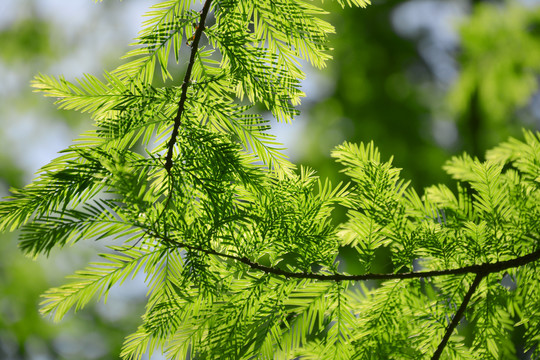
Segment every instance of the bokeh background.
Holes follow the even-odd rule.
[[[294,162],[314,167],[320,175],[338,181],[343,179],[330,156],[331,149],[344,141],[374,141],[385,158],[394,157],[394,162],[418,191],[430,184],[450,181],[440,168],[450,156],[466,151],[482,159],[484,151],[510,136],[520,137],[522,128],[540,130],[540,95],[538,88],[540,69],[540,5],[538,1],[411,0],[407,1],[374,0],[368,9],[344,9],[328,0],[322,5],[331,13],[326,18],[336,26],[336,34],[331,37],[334,59],[322,73],[306,67],[307,77],[303,84],[306,97],[301,106],[301,115],[294,124],[274,124],[274,133],[288,148],[287,153]],[[29,83],[35,74],[64,75],[69,81],[88,73],[96,75],[116,67],[142,22],[142,15],[154,1],[142,0],[94,2],[90,0],[0,0],[0,196],[7,196],[9,187],[21,187],[30,182],[35,173],[81,132],[90,127],[90,120],[83,114],[57,110],[52,101],[32,92]],[[65,276],[93,260],[103,245],[82,242],[68,249],[53,252],[49,258],[28,259],[18,252],[15,233],[0,236],[0,359],[12,360],[87,359],[117,359],[124,336],[135,330],[144,306],[146,290],[143,279],[138,277],[112,292],[106,304],[98,302],[56,324],[38,314],[39,295],[48,288],[62,284]]]

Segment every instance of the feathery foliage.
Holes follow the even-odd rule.
[[[383,161],[375,144],[342,144],[332,154],[351,183],[334,185],[304,167],[296,171],[268,131],[267,120],[253,112],[254,106],[265,107],[277,120],[288,122],[294,118],[301,95],[299,58],[321,68],[330,57],[327,38],[333,27],[320,18],[325,13],[306,0],[206,0],[201,6],[190,0],[172,0],[153,5],[125,64],[99,78],[87,74],[75,83],[39,74],[33,87],[56,99],[60,108],[88,112],[96,125],[43,169],[36,181],[0,202],[0,230],[21,229],[21,251],[34,256],[80,241],[108,239],[110,252],[102,255],[104,262],[94,263],[72,276],[67,284],[45,292],[41,311],[59,321],[70,309],[82,309],[92,298],[106,298],[111,287],[142,271],[146,274],[149,288],[147,309],[136,332],[127,336],[121,356],[125,359],[140,359],[144,353],[162,352],[172,359],[328,359],[511,358],[517,356],[513,338],[534,358],[540,356],[540,291],[537,261],[540,257],[540,133],[524,132],[525,141],[512,139],[490,151],[484,163],[465,154],[451,159],[444,168],[456,181],[456,190],[440,185],[430,187],[420,196],[389,161]],[[363,267],[361,273],[344,274],[339,252],[346,247]],[[172,78],[171,51],[177,64],[189,53],[184,81]],[[337,225],[331,216],[335,206],[347,210],[347,222]],[[381,255],[388,264],[389,273],[374,273],[372,267]],[[366,1],[339,1],[343,5],[366,6]]]

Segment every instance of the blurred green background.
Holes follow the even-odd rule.
[[[322,5],[331,12],[327,19],[336,26],[337,33],[331,37],[334,59],[322,73],[306,68],[307,76],[303,86],[307,95],[301,107],[302,114],[293,125],[276,124],[274,131],[289,149],[288,154],[297,163],[312,166],[322,175],[337,181],[342,179],[329,155],[332,148],[346,140],[356,142],[373,140],[386,159],[394,155],[394,163],[419,192],[426,185],[449,181],[440,167],[449,156],[465,151],[482,158],[484,151],[510,136],[520,136],[521,128],[540,129],[540,95],[537,88],[540,71],[540,3],[532,1],[510,2],[489,2],[445,0],[376,1],[366,9],[343,9],[329,0]],[[31,92],[29,82],[35,74],[65,75],[68,80],[86,73],[100,74],[115,67],[140,27],[141,17],[153,0],[107,1],[96,5],[93,1],[35,0],[1,0],[0,5],[0,195],[7,195],[8,188],[23,186],[31,180],[35,172],[91,123],[87,117],[76,112],[57,111],[51,101]],[[143,280],[138,278],[115,290],[106,305],[98,303],[56,325],[38,315],[39,295],[49,287],[62,284],[65,276],[92,260],[102,244],[83,243],[37,260],[25,258],[17,249],[16,236],[8,233],[0,238],[0,359],[117,359],[123,336],[135,330],[142,311],[146,289]]]

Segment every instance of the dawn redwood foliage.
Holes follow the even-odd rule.
[[[524,141],[512,139],[489,151],[484,162],[464,154],[448,161],[444,170],[457,181],[455,188],[435,184],[419,195],[391,164],[383,160],[374,144],[342,144],[331,153],[351,181],[336,185],[317,177],[311,169],[297,168],[286,159],[258,108],[282,122],[292,121],[301,98],[300,81],[303,77],[298,58],[320,69],[330,57],[327,36],[334,28],[322,19],[325,12],[306,0],[169,0],[152,6],[141,31],[123,65],[99,78],[88,74],[74,83],[44,75],[37,76],[32,86],[57,100],[58,107],[90,113],[95,126],[41,170],[38,178],[23,189],[14,189],[0,205],[0,231],[20,230],[20,248],[33,257],[81,240],[107,241],[110,250],[97,262],[71,276],[69,282],[44,294],[41,312],[59,321],[70,309],[80,309],[94,298],[106,298],[109,289],[140,272],[146,273],[149,290],[147,307],[138,331],[126,337],[122,359],[140,359],[143,354],[158,351],[173,359],[512,359],[519,351],[538,359],[540,352],[540,134],[523,131]],[[347,246],[364,268],[361,274],[344,273],[338,252]],[[387,254],[389,273],[373,273],[372,266],[381,253]],[[346,209],[348,219],[339,225],[331,213],[337,206]],[[364,0],[337,0],[344,6],[367,6]],[[183,78],[174,78],[172,69],[185,64]]]

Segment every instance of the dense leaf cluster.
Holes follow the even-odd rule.
[[[200,12],[191,0],[170,0],[153,6],[127,62],[101,79],[88,75],[74,83],[40,74],[33,85],[48,96],[56,97],[61,108],[89,112],[96,126],[44,168],[34,182],[0,203],[0,230],[22,229],[19,243],[25,253],[35,256],[78,241],[107,239],[111,244],[102,261],[74,274],[68,283],[45,293],[42,312],[60,320],[71,308],[82,308],[93,298],[106,298],[110,287],[144,271],[149,287],[148,304],[139,329],[126,338],[122,358],[138,359],[147,352],[160,351],[175,359],[288,359],[292,358],[417,359],[430,356],[460,359],[511,358],[517,354],[512,337],[529,353],[540,356],[540,274],[535,262],[540,258],[540,135],[524,131],[525,141],[512,139],[489,152],[484,163],[465,155],[451,159],[444,168],[457,182],[457,189],[433,185],[420,196],[373,144],[342,144],[333,153],[351,183],[334,185],[302,167],[298,172],[283,156],[263,117],[253,112],[253,106],[263,106],[281,121],[292,121],[301,96],[299,58],[321,68],[329,57],[327,39],[333,28],[319,17],[325,13],[305,0],[205,0]],[[364,269],[361,274],[345,274],[338,253],[347,246]],[[171,51],[179,63],[189,53],[184,81],[180,85],[170,70]],[[382,255],[389,264],[389,274],[372,274],[372,266]],[[336,225],[331,213],[336,206],[347,210],[348,221]],[[347,5],[367,5],[361,1],[346,1]]]

